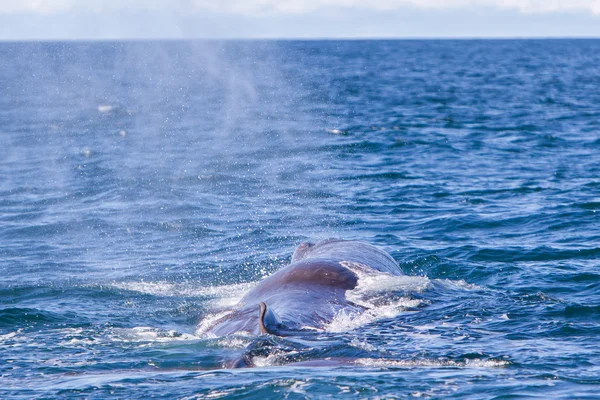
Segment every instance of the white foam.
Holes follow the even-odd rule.
[[[218,399],[226,397],[231,395],[231,391],[229,390],[220,391],[218,390],[212,390],[212,391],[208,393],[205,397],[207,399]],[[189,399],[196,399],[201,398],[196,396],[194,397],[189,397]]]
[[[289,388],[290,392],[297,394],[304,395],[308,394],[307,393],[307,389],[309,385],[309,383],[305,381],[297,380],[292,380],[292,384]]]
[[[449,289],[483,290],[483,288],[477,285],[469,283],[463,280],[436,279],[435,282]]]
[[[140,326],[141,327],[127,328],[115,328],[109,336],[113,341],[128,342],[162,342],[185,341],[199,340],[197,336],[185,333],[181,333],[173,330],[163,330],[150,327]]]
[[[192,338],[216,338],[216,336],[207,332],[214,326],[215,322],[231,313],[231,308],[237,304],[249,290],[257,284],[257,282],[208,287],[198,286],[187,283],[172,283],[163,281],[153,282],[140,281],[136,282],[114,282],[111,286],[118,289],[126,290],[146,294],[169,297],[171,296],[194,297],[208,297],[207,303],[210,311],[199,323]],[[144,330],[140,328],[134,328],[133,335],[124,335],[129,338],[136,337],[141,341],[146,334],[146,340],[155,341],[166,341],[165,337],[156,338],[156,332],[152,330]]]
[[[243,349],[247,347],[251,342],[248,338],[244,338],[239,336],[228,336],[220,339],[217,343],[220,347],[225,347]]]
[[[80,346],[93,345],[97,343],[94,340],[90,338],[86,338],[82,339],[73,338],[65,342],[66,345],[76,346]]]
[[[299,353],[297,351],[283,352],[275,351],[264,357],[255,357],[251,360],[256,367],[268,367],[280,365],[282,364],[281,357],[282,355],[289,356],[294,355]]]
[[[214,308],[221,309],[231,307],[238,303],[245,294],[248,291],[257,284],[257,282],[207,287],[199,286],[195,286],[188,283],[172,283],[164,281],[151,282],[141,281],[136,282],[115,282],[110,285],[115,288],[141,293],[168,297],[172,296],[185,297],[210,297],[214,298],[210,305]]]
[[[347,292],[346,296],[349,300],[360,303],[363,299],[367,300],[382,293],[387,294],[391,292],[400,292],[405,294],[412,293],[420,293],[431,287],[431,282],[427,277],[421,276],[398,276],[374,270],[359,263],[347,262],[342,261],[341,264],[356,273],[358,277],[358,285],[352,290]]]
[[[404,299],[384,305],[374,306],[361,312],[355,312],[343,310],[338,313],[329,324],[325,325],[324,329],[329,332],[343,332],[352,330],[380,319],[393,318],[408,308],[416,307],[420,304],[419,300]]]
[[[377,348],[373,345],[365,341],[362,341],[355,337],[350,343],[350,345],[356,348],[357,348],[368,351],[375,351]]]
[[[18,332],[12,332],[4,335],[0,335],[0,343],[5,342],[3,341],[16,337]]]
[[[62,338],[61,345],[77,347],[93,345],[97,343],[96,339],[91,337],[87,337],[84,332],[84,328],[65,328],[57,331],[58,335]]]
[[[420,293],[430,287],[430,281],[427,277],[413,276],[397,276],[374,270],[359,263],[341,262],[341,264],[350,269],[358,275],[358,284],[354,289],[346,292],[346,298],[353,303],[363,306],[365,310],[360,312],[341,310],[324,329],[330,332],[342,332],[352,330],[380,319],[393,318],[409,309],[413,309],[422,304],[422,300],[410,298],[407,294],[414,293]],[[398,293],[404,294],[398,298]]]
[[[463,361],[459,361],[436,359],[406,360],[392,360],[384,359],[360,358],[355,361],[356,364],[371,367],[385,368],[394,367],[450,367],[473,368],[493,368],[504,367],[510,364],[507,360],[489,360],[475,359]]]
[[[219,313],[210,314],[204,317],[202,321],[201,320],[195,332],[197,336],[208,338],[214,338],[217,336],[207,333],[214,325],[217,321],[223,318],[232,313],[232,311],[224,311]]]

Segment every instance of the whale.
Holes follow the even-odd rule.
[[[316,243],[305,242],[296,247],[291,259],[291,263],[265,278],[244,295],[238,303],[219,318],[207,329],[206,334],[212,337],[220,337],[239,334],[289,336],[310,334],[321,329],[333,320],[339,312],[364,312],[366,307],[354,303],[346,298],[346,292],[355,288],[358,283],[357,271],[377,271],[395,275],[404,275],[397,262],[386,252],[368,243],[354,240],[327,239]]]

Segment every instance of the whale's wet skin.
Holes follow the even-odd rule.
[[[201,322],[200,334],[206,337],[220,337],[232,335],[268,335],[290,337],[301,337],[303,342],[320,339],[320,335],[338,318],[352,319],[360,323],[341,326],[341,330],[350,330],[375,319],[362,318],[368,311],[377,316],[383,302],[392,303],[397,291],[390,288],[378,293],[378,302],[366,306],[365,297],[358,302],[352,302],[350,293],[360,285],[360,276],[391,280],[400,277],[405,284],[412,278],[406,278],[397,262],[383,250],[364,242],[350,240],[328,239],[315,243],[304,242],[297,247],[292,257],[291,263],[259,282],[233,307],[216,318],[210,317]],[[271,356],[271,365],[292,362],[296,365],[310,366],[352,365],[357,359],[323,357],[313,351],[304,352],[298,341],[293,348],[293,358],[286,354],[286,347],[275,341],[263,338],[252,340],[248,346],[249,351],[240,358],[225,366],[243,367],[256,366],[254,358],[259,357],[261,361]],[[405,310],[411,301],[404,297],[403,302],[394,304],[395,315]],[[413,281],[420,283],[419,292],[429,286],[429,280],[417,277]],[[273,355],[277,355],[279,360],[275,361]],[[419,300],[412,303],[419,304]]]
[[[339,315],[357,315],[365,312],[367,308],[351,301],[346,296],[347,291],[357,288],[360,279],[355,271],[365,274],[379,273],[399,276],[403,275],[399,266],[392,257],[383,251],[363,242],[329,239],[316,244],[304,243],[297,248],[292,258],[292,263],[263,280],[247,293],[233,309],[217,320],[207,322],[214,325],[208,327],[204,326],[203,333],[209,336],[223,336],[242,333],[288,336],[307,335],[323,329]],[[252,362],[246,357],[246,366]]]

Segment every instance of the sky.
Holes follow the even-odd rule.
[[[0,40],[10,41],[29,40],[111,40],[115,39],[276,38],[411,38],[600,37],[600,0],[170,0],[0,0]]]

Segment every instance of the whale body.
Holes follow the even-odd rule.
[[[296,249],[292,257],[291,263],[261,281],[243,297],[239,303],[231,309],[229,313],[216,321],[206,332],[210,335],[220,337],[239,333],[256,335],[267,334],[282,336],[298,335],[313,332],[330,322],[341,311],[365,311],[364,307],[353,303],[345,298],[346,291],[354,289],[358,282],[358,276],[353,270],[374,270],[394,275],[403,275],[398,263],[386,252],[365,242],[349,240],[329,239],[314,244],[307,242],[300,244]]]

